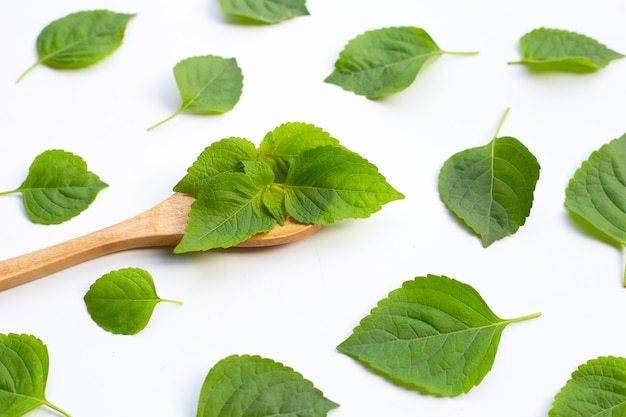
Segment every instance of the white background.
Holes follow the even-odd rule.
[[[258,144],[266,132],[287,121],[300,121],[317,125],[378,166],[388,181],[407,198],[387,205],[369,219],[339,222],[300,242],[272,249],[222,250],[177,257],[167,248],[136,250],[96,259],[0,294],[0,331],[34,334],[47,344],[51,363],[46,397],[76,417],[127,416],[195,416],[200,386],[211,366],[228,355],[250,353],[278,360],[300,372],[340,406],[329,416],[409,416],[546,417],[553,398],[577,366],[600,355],[626,356],[626,298],[619,250],[585,233],[571,219],[562,205],[568,180],[594,149],[626,132],[623,100],[626,95],[626,60],[618,60],[593,75],[539,74],[506,63],[519,59],[518,40],[524,33],[542,26],[577,31],[597,39],[618,52],[626,53],[623,23],[626,7],[622,1],[531,0],[522,2],[487,0],[401,1],[345,0],[307,1],[310,15],[270,26],[239,25],[225,17],[217,0],[82,1],[7,0],[0,2],[0,190],[14,189],[23,181],[34,157],[47,149],[63,149],[80,155],[108,186],[85,213],[59,226],[34,225],[26,218],[19,195],[0,197],[1,259],[12,257],[111,225],[139,213],[165,199],[204,147],[226,136],[242,136]],[[335,349],[376,303],[403,282],[428,273],[453,277],[476,288],[499,317],[512,318],[541,311],[542,317],[509,326],[504,332],[493,368],[478,387],[457,398],[437,398],[395,386]],[[519,138],[537,158],[542,167],[531,214],[518,233],[486,248],[445,209],[438,196],[436,179],[442,163],[454,153],[489,142],[507,106],[512,109],[499,135]],[[323,82],[347,41],[367,30],[410,24],[425,29],[444,51],[480,51],[476,56],[445,55],[427,66],[408,90],[376,102]],[[39,66],[17,85],[16,78],[36,60],[35,40],[41,28],[72,12],[98,8],[137,15],[129,22],[123,46],[105,60],[84,70],[62,71]],[[147,329],[135,336],[116,336],[101,330],[88,316],[82,298],[92,282],[109,271],[126,267],[141,267],[152,273],[160,296],[183,301],[185,305],[159,304]],[[180,100],[171,69],[182,58],[209,54],[236,58],[244,73],[244,93],[232,112],[216,116],[183,114],[149,133],[145,129],[179,109]],[[42,408],[30,413],[34,417],[54,414]]]

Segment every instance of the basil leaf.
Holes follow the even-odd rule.
[[[443,165],[439,173],[438,186],[440,197],[446,206],[480,237],[483,247],[487,247],[496,241],[513,234],[524,224],[532,207],[534,190],[539,177],[540,166],[532,153],[518,140],[512,137],[495,138],[487,145],[464,150],[450,157]]]
[[[619,416],[626,415],[626,358],[621,357],[607,356],[591,360],[584,364],[579,366],[577,370],[571,374],[571,378],[554,398],[553,406],[548,413],[549,417],[581,417],[604,416]]]
[[[338,85],[359,95],[374,99],[402,91],[411,85],[425,64],[434,58],[444,54],[475,54],[475,52],[463,53],[445,51],[439,48],[427,32],[420,28],[412,27],[389,27],[365,32],[348,42],[335,63],[335,70],[323,81]]]
[[[147,326],[156,305],[161,302],[181,303],[177,301],[162,299],[158,297],[152,277],[147,271],[139,268],[124,268],[105,274],[93,283],[83,298],[90,316],[100,327],[109,332],[116,334],[130,335],[137,334]]]
[[[578,33],[563,30],[544,28],[538,28],[520,37],[520,45],[522,60],[508,63],[512,64],[523,64],[535,70],[575,72],[591,72],[605,67],[613,60],[624,57],[625,56],[608,48],[594,39]]]
[[[273,168],[277,182],[283,182],[286,176],[290,165],[293,159],[305,151],[316,147],[330,145],[335,146],[339,146],[339,141],[323,130],[311,124],[296,122],[289,122],[279,126],[266,134],[259,146],[258,155],[258,159],[267,163]]]
[[[357,154],[342,147],[332,146],[322,146],[305,151],[294,160],[289,169],[284,185],[286,210],[295,220],[302,223],[329,224],[345,218],[366,218],[381,209],[383,204],[404,198],[403,194],[394,189],[378,171],[377,167]]]
[[[98,193],[109,185],[100,180],[98,176],[88,170],[85,161],[80,157],[69,152],[58,150],[49,150],[38,155],[30,166],[28,176],[18,189],[0,193],[2,195],[21,192],[23,196],[23,204],[27,215],[31,221],[41,224],[59,224],[71,219],[85,210],[95,199]]]
[[[243,85],[243,76],[235,58],[224,58],[211,55],[188,58],[177,63],[174,68],[174,74],[178,88],[182,98],[182,105],[174,114],[149,128],[151,130],[170,120],[184,111],[190,111],[202,114],[220,114],[231,110],[238,102],[242,93]]]
[[[36,47],[38,55],[38,61],[28,69],[18,78],[18,82],[30,71],[41,64],[60,69],[73,69],[82,68],[93,64],[105,58],[121,46],[127,24],[134,14],[126,14],[116,13],[106,10],[94,10],[74,13],[52,22],[41,31],[36,42]]]
[[[174,253],[180,253],[230,247],[235,245],[247,239],[256,234],[269,231],[275,226],[277,221],[274,215],[265,209],[263,203],[263,195],[272,184],[273,176],[270,166],[262,162],[256,162],[255,168],[247,167],[246,172],[226,173],[216,177],[197,195],[197,199],[192,204],[184,235],[180,242],[174,249]]]
[[[4,417],[20,417],[41,406],[46,406],[65,416],[70,417],[68,413],[47,401],[45,395],[49,365],[49,359],[47,347],[42,341],[31,335],[9,333],[11,334],[0,334],[0,414]]]
[[[239,17],[246,18],[256,22],[267,23],[273,24],[299,16],[310,15],[305,5],[306,0],[220,0],[221,7],[225,13]]]
[[[197,417],[213,417],[226,416],[233,417],[256,416],[295,416],[318,417],[326,416],[329,411],[340,406],[323,396],[322,392],[300,374],[276,361],[258,356],[242,355],[232,355],[218,362],[208,373],[201,389],[197,413]]]
[[[375,307],[346,340],[337,347],[339,351],[356,359],[395,382],[412,386],[427,393],[445,396],[454,396],[465,393],[480,383],[492,367],[503,330],[507,325],[539,316],[535,314],[515,319],[504,320],[495,315],[475,289],[468,285],[444,276],[427,275],[404,283],[401,288],[393,291]]]
[[[232,137],[221,140],[212,144],[204,149],[197,159],[189,169],[186,175],[174,186],[174,191],[190,194],[195,196],[216,176],[224,173],[241,171],[243,168],[243,161],[255,161],[257,157],[257,151],[255,145],[246,139]]]

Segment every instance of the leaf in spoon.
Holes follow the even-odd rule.
[[[443,165],[439,173],[438,186],[440,197],[447,207],[476,233],[480,236],[483,247],[487,247],[496,241],[514,233],[524,224],[532,207],[534,189],[539,178],[540,167],[534,155],[518,140],[512,137],[494,137],[489,144],[461,151],[448,159]]]
[[[37,66],[41,64],[60,69],[73,69],[82,68],[93,64],[105,58],[121,46],[127,24],[134,14],[125,14],[117,13],[106,10],[95,10],[73,13],[52,22],[41,31],[37,39],[36,44],[38,59],[36,63],[28,69],[18,78],[18,82],[29,72]]]
[[[626,415],[626,358],[609,356],[593,359],[578,367],[576,371],[572,373],[571,378],[554,398],[553,405],[548,414],[549,417],[582,417],[605,416],[621,416]]]
[[[325,398],[322,392],[300,374],[276,361],[258,356],[244,355],[232,355],[218,362],[208,373],[201,389],[197,413],[197,417],[212,417],[283,416],[322,417],[339,405]]]
[[[349,41],[335,63],[335,69],[325,80],[325,82],[335,84],[360,95],[375,99],[401,91],[409,87],[427,62],[443,54],[475,54],[475,52],[466,53],[448,52],[440,49],[427,32],[420,28],[412,27],[389,27],[366,32]]]
[[[393,291],[374,308],[360,323],[351,336],[338,346],[338,350],[360,361],[395,382],[409,385],[428,393],[444,396],[454,396],[465,393],[480,383],[492,367],[503,330],[507,325],[539,316],[539,314],[505,320],[495,315],[475,289],[468,285],[444,276],[427,275],[404,283],[401,288]]]
[[[310,15],[305,5],[307,0],[220,0],[221,7],[225,13],[235,16],[246,18],[257,22],[273,24],[299,16]]]
[[[94,282],[83,298],[90,316],[100,327],[111,333],[129,335],[137,334],[147,326],[156,305],[161,302],[183,304],[177,301],[162,299],[158,297],[152,277],[147,271],[139,268],[125,268],[107,273]]]
[[[9,333],[11,334],[0,334],[0,414],[4,417],[20,417],[41,406],[46,406],[65,416],[70,417],[68,413],[47,401],[45,395],[49,366],[49,358],[47,346],[36,337],[31,335]]]
[[[151,130],[170,120],[184,111],[189,111],[202,114],[219,114],[231,110],[239,100],[243,87],[243,76],[235,58],[226,58],[210,55],[187,58],[177,63],[174,68],[174,74],[177,85],[182,98],[182,104],[179,110],[164,120],[152,126],[147,130]]]

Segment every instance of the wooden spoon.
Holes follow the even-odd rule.
[[[88,260],[108,254],[129,249],[177,245],[182,239],[186,226],[188,214],[194,197],[186,194],[176,193],[152,208],[136,216],[119,223],[86,235],[36,251],[0,262],[0,291],[18,286]],[[303,225],[288,218],[283,226],[277,225],[272,231],[256,235],[236,246],[239,247],[260,247],[281,245],[301,239],[319,230],[320,225]]]

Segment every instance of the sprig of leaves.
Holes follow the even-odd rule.
[[[0,414],[4,417],[20,417],[41,406],[46,406],[65,416],[70,417],[70,414],[48,401],[45,396],[49,365],[49,357],[46,345],[36,337],[31,335],[9,333],[11,334],[0,334]]]
[[[545,28],[539,28],[527,33],[520,38],[520,48],[522,56],[521,61],[509,62],[509,64],[523,64],[532,69],[547,71],[582,72],[591,72],[606,67],[612,60],[623,58],[623,54],[613,51],[597,41],[585,35],[565,30]]]
[[[105,330],[115,334],[133,335],[138,333],[146,327],[157,304],[163,302],[175,303],[181,305],[179,301],[161,299],[157,294],[154,282],[150,273],[140,268],[124,268],[107,273],[95,281],[84,296],[84,300],[89,314],[96,323]]]
[[[127,24],[134,14],[127,14],[117,13],[106,10],[94,10],[73,13],[52,22],[41,31],[36,41],[36,47],[38,55],[38,61],[30,67],[18,78],[18,82],[27,74],[36,67],[42,64],[55,68],[64,69],[74,69],[87,67],[105,58],[121,46]]]
[[[213,417],[226,416],[233,417],[256,416],[295,416],[322,417],[339,405],[325,398],[322,392],[300,374],[288,367],[271,359],[248,355],[232,355],[218,362],[208,373],[201,390],[197,413],[197,417]]]
[[[306,7],[306,0],[220,0],[220,5],[225,13],[242,18],[249,19],[255,22],[273,24],[299,16],[310,15]]]
[[[421,28],[413,27],[390,27],[365,32],[348,42],[335,63],[335,69],[325,80],[325,82],[335,84],[353,92],[371,99],[377,99],[403,90],[410,86],[427,62],[443,54],[455,54],[472,55],[478,52],[450,52],[440,49],[427,32]]]
[[[450,157],[443,165],[439,173],[438,186],[440,198],[449,209],[481,237],[483,247],[487,247],[496,241],[514,233],[524,224],[532,207],[534,189],[539,178],[540,167],[534,155],[518,140],[512,137],[496,137],[508,113],[508,108],[491,142],[484,146],[464,150]]]
[[[538,317],[539,313],[514,319],[502,319],[495,315],[475,289],[468,285],[444,276],[427,275],[404,283],[401,288],[393,291],[374,308],[360,323],[351,336],[338,346],[338,351],[353,357],[395,382],[411,386],[425,392],[442,396],[454,396],[465,393],[480,383],[492,367],[503,329],[510,324]]]
[[[282,125],[267,134],[257,150],[253,144],[245,139],[232,137],[221,140],[206,148],[175,187],[174,191],[191,194],[196,197],[189,213],[185,234],[174,252],[179,253],[234,246],[256,234],[270,231],[277,223],[282,224],[287,214],[299,223],[328,224],[347,218],[365,218],[380,210],[384,204],[405,197],[388,183],[375,166],[357,154],[342,146],[326,132],[310,124],[290,122]]]
[[[0,192],[0,196],[15,193],[21,193],[23,197],[23,204],[27,215],[32,222],[43,224],[59,224],[71,219],[87,209],[95,199],[98,193],[109,185],[100,180],[98,176],[88,170],[86,162],[80,157],[72,153],[61,150],[48,150],[37,156],[30,166],[27,178],[16,190]]]

